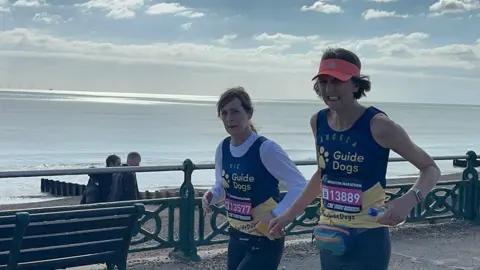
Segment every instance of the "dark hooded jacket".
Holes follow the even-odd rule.
[[[90,177],[87,184],[80,203],[83,204],[87,204],[107,202],[109,196],[110,188],[112,181],[112,173],[102,173],[100,174],[90,174],[89,177]]]
[[[112,178],[112,182],[110,187],[110,191],[108,199],[111,202],[118,201],[137,200],[139,197],[139,193],[137,181],[135,172],[119,172],[113,174]],[[130,166],[127,164],[122,164],[122,166]]]

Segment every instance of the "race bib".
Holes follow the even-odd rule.
[[[363,194],[362,185],[358,183],[352,182],[347,182],[346,179],[341,179],[344,181],[333,180],[327,179],[323,181],[322,188],[322,198],[324,207],[330,210],[348,213],[360,213],[362,210],[362,198]]]
[[[231,198],[227,198],[225,201],[225,208],[227,212],[229,217],[235,219],[243,221],[251,221],[252,219],[252,205],[250,201],[246,201],[236,200]]]

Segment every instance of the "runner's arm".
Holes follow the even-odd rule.
[[[260,155],[262,162],[267,170],[285,186],[287,190],[287,193],[283,199],[272,212],[276,216],[281,214],[288,209],[288,208],[295,200],[299,196],[306,184],[306,180],[294,163],[289,157],[282,147],[273,141],[269,140],[262,144],[260,151]]]
[[[222,143],[220,143],[216,150],[215,159],[215,183],[213,187],[209,190],[212,194],[213,196],[210,205],[216,204],[224,200],[225,195],[225,191],[223,187],[222,168],[222,150],[221,152]]]
[[[383,147],[388,148],[400,155],[420,170],[420,175],[416,182],[414,183],[413,188],[418,188],[424,197],[434,188],[441,175],[441,172],[434,160],[421,148],[412,141],[406,131],[399,125],[385,115],[381,114],[372,119],[371,124],[371,130],[375,141]],[[411,196],[412,205],[416,205],[416,200],[414,196]]]
[[[316,197],[321,193],[321,170],[317,167],[316,172],[312,175],[311,179],[307,184],[303,190],[301,194],[287,211],[287,215],[293,218],[301,214],[309,204],[313,202]],[[316,133],[317,129],[316,125],[317,121],[317,114],[314,114],[310,120],[310,124],[312,129],[313,137],[314,135],[315,148],[316,150]],[[315,154],[318,155],[318,153]]]

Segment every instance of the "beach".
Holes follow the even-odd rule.
[[[179,102],[173,97],[169,99],[155,95],[147,97],[130,93],[129,103],[124,102],[124,93],[95,94],[95,99],[84,99],[84,97],[61,91],[31,93],[27,91],[15,92],[0,91],[0,107],[3,113],[0,122],[1,171],[65,169],[74,169],[105,166],[105,157],[116,153],[124,162],[129,151],[138,151],[142,157],[142,165],[180,165],[187,158],[196,164],[213,164],[215,156],[215,149],[227,134],[216,113],[215,104],[217,97],[207,100],[190,97]],[[480,149],[480,142],[477,137],[480,128],[467,121],[457,121],[468,115],[480,115],[480,106],[462,106],[439,104],[368,103],[384,111],[407,131],[412,140],[432,156],[445,155],[463,155],[470,150]],[[321,101],[311,100],[268,101],[255,100],[255,114],[252,120],[259,130],[260,134],[279,143],[292,160],[315,161],[315,151],[308,119],[325,106]],[[40,192],[40,179],[33,177],[0,179],[0,204],[13,204],[46,200],[45,195]],[[140,191],[178,188],[183,180],[183,172],[165,172],[137,173]],[[405,162],[390,162],[386,178],[408,177],[417,173],[418,169]],[[213,185],[215,177],[213,170],[194,170],[192,182],[196,188],[207,188]],[[43,177],[70,183],[87,184],[87,175],[57,176]],[[460,172],[450,160],[437,162],[444,174]],[[299,166],[299,170],[308,178],[312,175],[315,166]],[[399,157],[392,150],[389,157]],[[82,92],[83,96],[90,92]]]

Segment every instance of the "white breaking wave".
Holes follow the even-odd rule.
[[[195,95],[162,94],[144,93],[111,92],[85,91],[59,90],[29,89],[12,89],[0,88],[0,92],[6,92],[22,94],[43,94],[47,97],[50,96],[59,95],[71,98],[76,97],[84,97],[83,99],[77,98],[73,101],[96,102],[100,102],[142,104],[146,105],[155,104],[195,105],[211,105],[216,103],[219,97],[217,96]],[[294,99],[271,99],[261,98],[259,99],[252,99],[257,103],[318,103],[318,100],[314,99],[310,100]],[[90,98],[89,97],[103,98],[102,100]],[[70,100],[64,100],[57,98],[60,101],[72,101]],[[38,97],[33,100],[41,99]],[[49,100],[54,100],[56,99],[49,98]],[[106,100],[106,98],[111,98],[110,100]],[[29,98],[25,97],[24,100]]]
[[[53,90],[31,89],[0,89],[0,91],[5,92],[31,93],[48,94],[72,95],[81,96],[113,97],[122,98],[142,98],[163,99],[167,99],[189,101],[205,101],[216,102],[218,98],[214,96],[192,95],[184,95],[162,94],[136,93],[114,92],[105,92],[83,91],[59,90]]]

